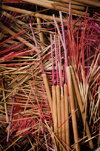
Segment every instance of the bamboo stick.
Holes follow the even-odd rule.
[[[61,120],[62,118],[61,122],[64,123],[65,119],[65,107],[64,100],[63,87],[61,87]],[[65,143],[65,124],[63,124],[62,127],[62,139]]]
[[[9,120],[8,114],[6,101],[5,97],[5,93],[4,88],[3,79],[2,82],[3,94],[4,104],[6,116],[6,121],[8,124]]]
[[[72,1],[74,0],[71,0],[71,4],[82,6],[84,6],[84,4],[78,2]],[[63,3],[68,3],[69,5],[69,0],[51,0],[54,1],[59,2],[65,4]]]
[[[83,122],[84,124],[85,114],[84,112],[83,114],[83,110],[82,99],[80,95],[77,83],[75,77],[72,67],[71,69],[71,73],[74,85],[77,98],[80,109],[82,117]],[[86,132],[89,139],[91,138],[91,135],[87,121],[86,122]],[[92,140],[90,140],[89,143],[91,149],[93,149],[94,148]]]
[[[65,11],[69,12],[69,8],[58,6],[55,5],[54,7],[54,5],[55,3],[51,1],[46,1],[42,0],[44,1],[38,0],[39,1],[33,0],[22,0],[22,1],[35,4],[37,5],[41,5],[41,6],[49,8],[58,10],[63,11],[67,12]],[[80,15],[84,14],[83,13],[82,11],[73,10],[74,12]],[[89,15],[88,12],[87,15]]]
[[[69,14],[69,8],[64,7],[60,6],[54,6],[54,10],[55,9],[59,10],[63,12],[68,12]],[[83,15],[84,16],[85,15],[83,11],[79,11],[79,10],[72,9],[73,13],[74,16],[74,14]],[[89,13],[87,13],[86,16],[89,16]],[[53,3],[52,5],[54,5]]]
[[[57,126],[57,107],[56,94],[56,87],[54,86],[52,86],[52,100],[53,104],[52,102],[53,106],[53,114],[54,128],[54,132],[56,132],[58,127]]]
[[[85,1],[79,0],[72,0],[78,2],[89,5],[97,7],[100,7],[100,2],[98,1],[99,2],[88,0],[83,0]]]
[[[52,114],[53,112],[53,108],[51,95],[49,86],[46,74],[42,74],[43,79],[46,91],[48,100],[49,102],[50,107],[51,111]]]
[[[74,110],[75,112],[75,108],[73,94],[72,82],[70,70],[70,67],[67,66],[66,68],[66,72],[68,81],[68,86],[69,96],[71,108],[71,112],[72,114]],[[74,139],[75,143],[78,142],[78,136],[77,123],[76,118],[76,114],[73,114],[72,117],[72,122],[74,135]],[[80,148],[79,143],[77,143],[76,146],[76,151],[80,151]]]
[[[16,37],[16,39],[17,39],[21,42],[25,44],[27,46],[33,49],[34,47],[35,49],[34,45],[33,45],[24,39],[20,36]],[[17,34],[5,26],[1,23],[0,22],[0,27],[8,33],[12,35],[13,35]]]
[[[60,93],[60,86],[58,84],[56,87],[56,93],[57,97],[56,95],[57,99],[57,116],[58,128],[61,124],[61,106]],[[61,126],[58,130],[58,135],[61,139],[61,131],[62,127]],[[60,143],[59,146],[60,147]],[[60,149],[61,149],[62,148],[60,148]]]
[[[66,128],[65,132],[66,138],[66,143],[69,147],[70,145],[70,140],[69,133],[70,135],[69,130],[69,118],[68,120],[69,114],[69,109],[68,96],[67,86],[68,85],[64,84],[64,94],[65,108],[65,120],[68,119],[65,124],[65,128]],[[69,148],[67,148],[67,151],[69,151]]]
[[[56,86],[52,86],[52,99],[53,109],[53,113],[51,114],[53,114],[54,128],[54,133],[58,132],[57,131],[58,126],[57,125],[57,106],[56,93]],[[57,147],[55,143],[55,150],[57,151]],[[56,141],[56,143],[57,143],[57,142]]]
[[[40,42],[42,46],[44,43],[43,33],[40,31],[39,32]],[[37,18],[38,27],[39,31],[42,27],[41,26],[41,22],[40,18]]]
[[[72,5],[71,4],[71,8],[77,10],[85,11],[85,7],[84,6]],[[61,6],[65,8],[67,7],[68,9],[69,5],[70,4],[64,3],[56,3],[56,2],[53,4],[51,5],[55,7],[57,6]]]
[[[33,0],[21,0],[25,2],[31,3],[45,7],[52,8],[53,8],[52,5],[53,2],[52,1],[42,0],[37,0],[39,1]]]

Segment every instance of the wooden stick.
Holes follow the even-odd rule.
[[[37,0],[21,0],[25,2],[31,3],[45,7],[52,8],[53,8],[52,5],[52,3],[55,3],[51,1],[40,0],[36,1]]]
[[[60,6],[66,8],[70,7],[69,6],[69,4],[63,3],[58,3],[54,2],[56,3],[52,4],[54,7]],[[72,5],[71,6],[72,9],[85,11],[85,7],[84,6]]]
[[[53,114],[54,128],[54,134],[56,132],[58,127],[57,124],[57,106],[56,93],[56,86],[52,86],[52,98],[53,104],[52,102],[53,106]],[[56,141],[57,144],[55,144],[55,150],[57,151],[57,145],[58,143]]]
[[[63,3],[68,3],[69,5],[69,0],[51,0],[54,1],[59,2],[65,4]],[[84,4],[77,2],[76,2],[72,0],[71,0],[71,4],[77,5],[84,6]]]
[[[60,86],[58,84],[56,87],[56,93],[57,97],[56,95],[57,99],[57,116],[58,128],[61,124],[61,106],[60,93]],[[61,128],[62,128],[61,126],[58,130],[58,135],[61,139]],[[59,146],[61,150],[60,143],[59,145]]]
[[[69,147],[70,146],[70,142],[69,133],[70,135],[69,130],[69,118],[68,120],[69,114],[69,109],[68,96],[67,86],[68,85],[64,84],[64,94],[65,108],[65,120],[68,119],[65,124],[66,130],[65,131],[66,139],[66,143]],[[67,151],[69,151],[69,148],[67,148]]]
[[[8,114],[6,101],[5,97],[5,93],[4,88],[3,79],[2,82],[3,94],[4,104],[6,116],[6,121],[8,124],[9,120]]]
[[[53,106],[53,114],[54,128],[54,132],[56,132],[58,127],[57,126],[57,107],[56,94],[56,87],[54,86],[52,86],[52,98],[53,104],[52,102]]]
[[[75,112],[75,108],[73,94],[72,82],[70,70],[70,67],[66,67],[66,71],[68,83],[69,99],[70,99],[71,111],[72,114],[74,110]],[[75,144],[78,140],[78,132],[77,127],[76,114],[73,114],[72,117],[72,121],[74,136],[74,138]],[[80,151],[80,147],[78,142],[76,145],[76,151]]]
[[[84,124],[85,113],[83,113],[83,109],[82,100],[78,87],[76,79],[72,68],[71,69],[71,73],[74,85],[77,98],[80,109],[82,117],[83,122]],[[89,139],[91,138],[91,135],[87,121],[86,122],[86,132]],[[92,140],[90,140],[89,143],[91,149],[93,149],[94,148]]]
[[[40,42],[43,46],[44,41],[43,34],[40,30],[39,32]],[[41,19],[39,18],[37,18],[38,27],[39,31],[42,27],[41,26]]]
[[[89,5],[93,6],[100,7],[100,2],[98,1],[85,0],[84,1],[80,0],[72,0],[78,2]]]
[[[64,123],[65,119],[65,107],[64,100],[63,87],[61,87],[61,122]],[[62,127],[62,139],[65,143],[65,124],[63,124]]]
[[[42,74],[43,79],[46,91],[48,100],[49,102],[50,107],[51,111],[52,114],[53,112],[53,108],[51,95],[49,86],[46,74]]]

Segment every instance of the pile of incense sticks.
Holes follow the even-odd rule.
[[[44,150],[59,151],[70,151],[74,150],[78,151],[91,150],[100,146],[100,141],[100,68],[100,13],[95,11],[91,18],[88,13],[88,9],[80,14],[78,12],[74,12],[71,8],[74,4],[78,6],[79,0],[72,1],[72,6],[70,1],[68,5],[69,8],[67,13],[55,10],[51,7],[51,1],[41,0],[41,7],[37,6],[39,2],[28,1],[35,4],[26,3],[28,0],[23,0],[23,2],[19,1],[16,3],[12,2],[12,4],[3,2],[1,6],[0,17],[0,151],[8,151],[12,150],[17,151],[23,150],[24,151],[40,151]],[[84,2],[84,6],[88,5],[93,6],[93,0],[90,5],[89,0]],[[57,0],[62,5],[64,1]],[[96,7],[98,1],[94,2]],[[79,6],[83,6],[81,2]]]
[[[1,3],[23,3],[21,2],[26,3],[24,2],[29,3],[41,6],[41,7],[45,7],[51,9],[59,10],[66,13],[67,12],[69,12],[69,0],[41,0],[35,1],[37,0],[2,0],[3,2]],[[100,11],[100,1],[98,0],[83,0],[85,1],[79,0],[71,0],[71,4],[72,4],[71,6],[73,10],[73,14],[75,15],[79,14],[77,15],[82,15],[84,11],[85,12],[88,5],[89,9],[88,7],[88,13],[87,15],[91,14],[94,11]]]

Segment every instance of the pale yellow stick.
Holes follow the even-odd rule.
[[[71,108],[71,112],[72,114],[75,110],[74,100],[73,95],[73,91],[72,82],[70,70],[70,67],[66,67],[66,71],[68,83],[68,86],[69,96]],[[72,117],[72,124],[73,128],[74,138],[75,143],[77,143],[76,146],[76,151],[80,151],[80,147],[78,142],[77,144],[78,140],[78,132],[77,127],[76,114],[73,114]]]
[[[75,0],[73,1],[79,2],[85,4],[94,6],[99,7],[100,7],[100,2],[98,1],[85,0],[81,1],[83,0]]]
[[[64,4],[64,3],[68,3],[69,5],[69,0],[51,0],[53,1],[60,2]],[[71,0],[71,4],[77,5],[78,7],[78,5],[82,6],[86,6],[85,5],[81,3],[75,2]]]
[[[52,86],[52,99],[53,103],[52,101],[53,105],[53,115],[54,129],[54,133],[58,132],[57,131],[57,106],[56,93],[56,87],[54,86]],[[56,145],[58,144],[55,144],[55,150],[57,151],[57,146]],[[56,141],[56,143],[57,143],[57,142]]]
[[[61,87],[61,122],[64,123],[62,126],[62,139],[65,143],[65,123],[64,124],[65,119],[65,109],[64,98],[63,87]]]
[[[40,30],[39,34],[40,40],[40,42],[43,46],[44,41],[43,34]],[[40,18],[37,18],[38,27],[39,31],[42,27],[41,26],[41,22]]]
[[[64,94],[65,108],[65,120],[68,119],[65,124],[66,132],[65,130],[66,138],[66,143],[69,147],[70,146],[70,142],[69,133],[69,118],[68,120],[69,114],[69,109],[68,96],[67,86],[68,85],[64,84]],[[69,151],[69,148],[67,148],[67,151]]]
[[[58,127],[61,125],[61,106],[60,93],[60,86],[58,85],[57,84],[56,88],[57,102],[57,117]],[[58,128],[58,136],[61,138],[61,128],[62,127]],[[59,145],[59,149],[61,150],[60,143]]]
[[[51,113],[53,113],[52,102],[52,100],[49,86],[46,74],[42,74],[43,79],[46,91],[48,100],[49,102],[50,107],[51,111]]]
[[[4,104],[6,116],[6,121],[8,124],[9,120],[8,114],[6,101],[5,96],[4,88],[3,79],[2,82],[3,94]]]
[[[86,7],[82,6],[75,5],[71,3],[71,5],[72,9],[79,10],[85,11],[84,10],[86,9],[84,8]],[[56,4],[56,2],[52,5],[56,6],[56,5],[65,7],[69,7],[69,4],[65,3],[59,3],[57,2]]]
[[[84,124],[85,114],[84,112],[83,114],[83,107],[82,100],[78,87],[76,79],[72,68],[71,67],[71,72],[74,85],[77,98],[80,109],[82,117],[82,118]],[[91,135],[87,121],[86,122],[86,132],[89,139],[91,138]],[[95,148],[94,147],[93,145],[93,141],[91,140],[90,139],[89,144],[91,149]]]
[[[56,87],[54,86],[52,86],[52,95],[53,109],[53,114],[54,128],[54,132],[58,131],[57,130],[57,106],[56,93]]]

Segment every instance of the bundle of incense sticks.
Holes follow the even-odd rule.
[[[36,150],[48,150],[65,151],[74,150],[78,151],[83,150],[87,150],[99,147],[100,143],[100,69],[100,16],[99,12],[95,12],[92,17],[89,17],[89,11],[83,12],[83,8],[88,4],[92,7],[94,3],[89,1],[81,2],[78,0],[68,2],[64,0],[51,1],[43,0],[37,2],[35,1],[27,1],[32,3],[26,4],[27,0],[23,0],[23,4],[21,0],[19,5],[16,0],[16,4],[12,3],[11,5],[9,1],[3,1],[0,14],[0,150],[29,150],[27,151]],[[68,11],[68,13],[57,12],[56,9],[61,10]],[[97,6],[98,2],[97,0],[94,6]],[[40,7],[36,5],[40,5],[45,7]],[[3,5],[8,2],[10,4]],[[76,16],[72,17],[74,13]],[[71,3],[73,9],[71,9]]]

